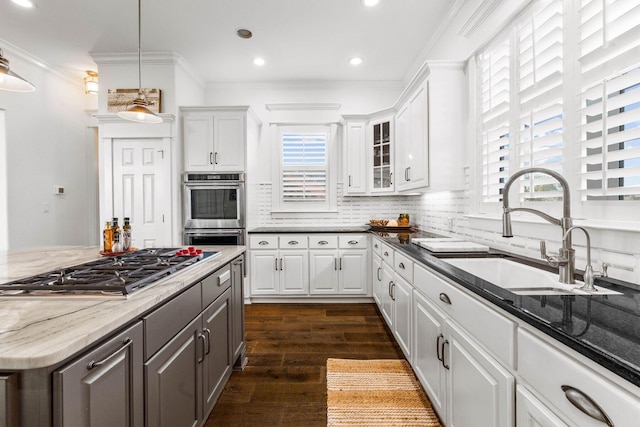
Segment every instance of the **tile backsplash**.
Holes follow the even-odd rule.
[[[501,236],[501,222],[495,219],[482,219],[472,216],[471,204],[468,190],[431,193],[415,196],[344,196],[342,186],[338,185],[338,213],[324,217],[302,218],[272,218],[272,186],[269,182],[249,186],[252,195],[251,199],[257,201],[248,206],[249,223],[251,227],[283,225],[297,226],[322,224],[363,225],[373,218],[397,218],[399,213],[404,212],[411,214],[411,223],[423,230],[485,244],[501,250],[533,258],[539,258],[539,239],[546,239],[549,254],[554,253],[561,245],[561,232],[559,227],[545,223],[514,222],[514,237],[507,239]],[[609,276],[635,283],[640,283],[640,233],[598,229],[589,229],[592,244],[591,253],[593,267],[597,272],[603,262],[609,264]],[[586,247],[584,237],[580,231],[575,230],[572,244],[576,250],[576,268],[582,270],[586,264]]]

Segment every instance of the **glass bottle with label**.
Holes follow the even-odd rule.
[[[109,221],[107,221],[103,232],[103,248],[104,252],[111,252],[112,250],[113,238],[113,232],[112,223]]]
[[[131,231],[130,218],[126,217],[124,219],[124,223],[122,233],[122,250],[125,251],[129,251],[131,248]]]
[[[112,251],[115,252],[120,252],[124,249],[122,249],[121,238],[121,233],[122,231],[118,224],[118,218],[114,216],[113,221],[112,227],[113,233],[113,238]]]

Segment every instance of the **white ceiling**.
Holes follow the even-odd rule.
[[[362,7],[361,0],[142,0],[142,52],[173,52],[182,55],[204,82],[279,81],[303,80],[322,81],[399,81],[404,79],[446,19],[454,0],[382,0],[378,6],[371,8]],[[18,7],[9,0],[0,0],[0,38],[53,66],[72,73],[84,74],[84,70],[97,69],[89,53],[137,53],[137,2],[133,0],[36,0],[39,6],[30,10]],[[255,34],[251,40],[240,39],[236,34],[238,28],[248,28]],[[365,61],[358,67],[349,66],[348,59],[358,55]],[[266,66],[256,68],[251,61],[258,55],[266,60]]]

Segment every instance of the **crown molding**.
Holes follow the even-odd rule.
[[[265,104],[266,109],[270,111],[310,111],[329,110],[333,111],[338,110],[342,107],[340,103],[272,103],[270,104]]]
[[[463,36],[467,38],[471,38],[475,32],[489,17],[493,12],[502,2],[502,0],[484,0],[463,25],[458,32],[458,35]]]
[[[209,82],[205,85],[207,89],[251,89],[255,90],[266,89],[278,89],[282,90],[291,89],[336,89],[361,88],[380,89],[385,88],[398,89],[404,87],[404,83],[400,80],[380,81],[360,81],[356,80],[352,81],[302,80],[297,81],[265,81],[243,82]]]
[[[125,119],[122,118],[116,114],[94,114],[93,116],[98,120],[100,124],[109,123],[121,123],[130,124],[149,125],[149,123],[140,123]],[[162,124],[163,123],[170,123],[175,122],[175,115],[168,113],[161,113],[156,115],[160,116],[163,120]]]

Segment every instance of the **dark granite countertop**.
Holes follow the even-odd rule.
[[[622,293],[621,295],[519,295],[485,281],[445,262],[444,257],[501,257],[542,268],[549,271],[557,271],[540,261],[510,254],[493,249],[483,254],[440,253],[436,254],[411,243],[411,238],[442,237],[421,231],[412,233],[397,233],[373,232],[391,246],[456,282],[467,289],[566,345],[635,385],[640,387],[640,286],[610,278],[597,278],[595,284]]]
[[[315,226],[297,226],[293,227],[283,226],[275,226],[254,228],[247,231],[250,234],[270,234],[274,233],[283,234],[294,234],[317,233],[361,233],[370,231],[370,227],[366,225],[360,226],[342,226],[339,225],[335,226],[325,226],[321,227]]]

